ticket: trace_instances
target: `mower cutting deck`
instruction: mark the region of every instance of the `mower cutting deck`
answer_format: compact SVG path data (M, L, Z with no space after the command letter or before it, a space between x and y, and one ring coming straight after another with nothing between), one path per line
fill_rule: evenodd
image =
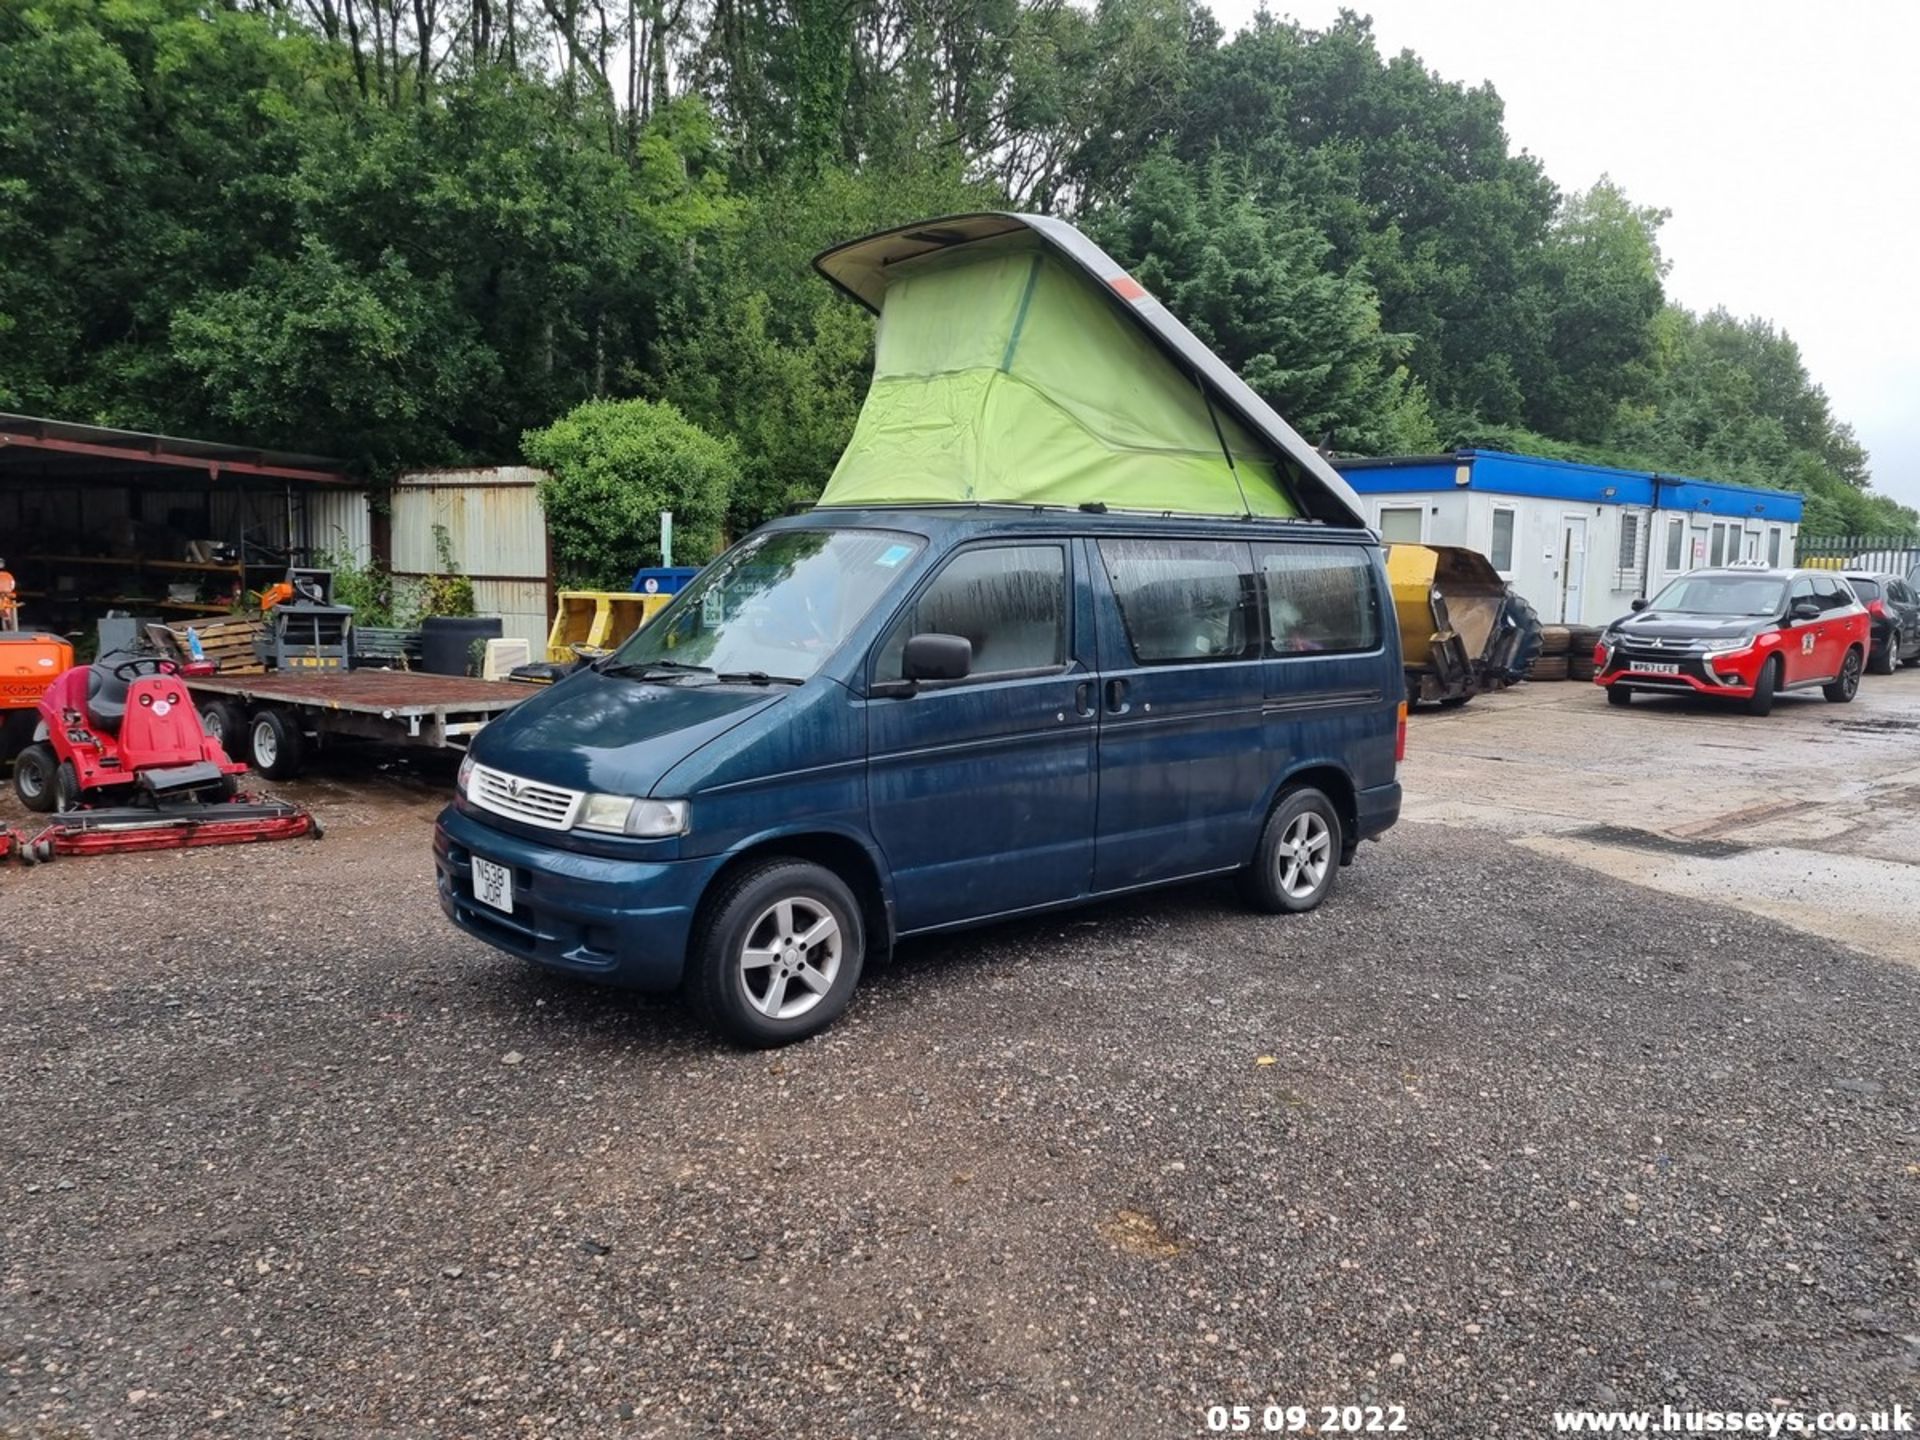
M309 813L284 801L237 801L162 809L127 807L74 811L52 817L36 832L19 842L21 858L30 865L61 857L271 841L321 835L321 826ZM0 855L4 855L4 841L0 839Z

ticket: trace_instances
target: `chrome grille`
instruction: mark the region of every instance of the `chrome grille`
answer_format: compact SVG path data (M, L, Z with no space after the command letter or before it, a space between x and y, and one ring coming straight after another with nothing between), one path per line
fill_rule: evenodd
M533 826L556 830L570 829L583 798L582 792L539 783L476 764L469 779L468 798L475 806Z

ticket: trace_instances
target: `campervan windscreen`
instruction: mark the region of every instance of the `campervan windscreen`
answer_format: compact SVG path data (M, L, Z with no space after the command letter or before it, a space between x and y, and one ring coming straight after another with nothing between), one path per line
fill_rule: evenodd
M638 631L601 666L606 671L633 673L741 675L796 682L812 676L906 569L924 542L915 536L891 531L839 529L800 529L769 532L750 538L705 569L658 619Z

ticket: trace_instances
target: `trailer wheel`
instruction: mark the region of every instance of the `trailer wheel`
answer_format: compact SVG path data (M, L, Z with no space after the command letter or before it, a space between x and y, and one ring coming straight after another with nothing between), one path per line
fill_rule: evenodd
M44 742L34 742L21 751L14 761L13 782L16 795L27 809L36 813L52 813L56 804L55 777L57 763L51 747Z
M250 747L250 762L255 770L267 778L277 780L292 778L301 771L304 755L304 737L297 721L290 712L280 709L265 709L256 714L249 731Z
M201 718L208 735L226 752L229 758L244 758L243 748L248 734L245 710L235 702L227 700L212 700L201 708Z

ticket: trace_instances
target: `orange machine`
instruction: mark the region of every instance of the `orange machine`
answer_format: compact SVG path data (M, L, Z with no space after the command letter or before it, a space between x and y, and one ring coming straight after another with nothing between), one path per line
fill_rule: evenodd
M58 636L20 631L14 580L0 561L0 763L10 759L32 739L37 720L36 708L42 694L56 678L74 665L72 646Z

